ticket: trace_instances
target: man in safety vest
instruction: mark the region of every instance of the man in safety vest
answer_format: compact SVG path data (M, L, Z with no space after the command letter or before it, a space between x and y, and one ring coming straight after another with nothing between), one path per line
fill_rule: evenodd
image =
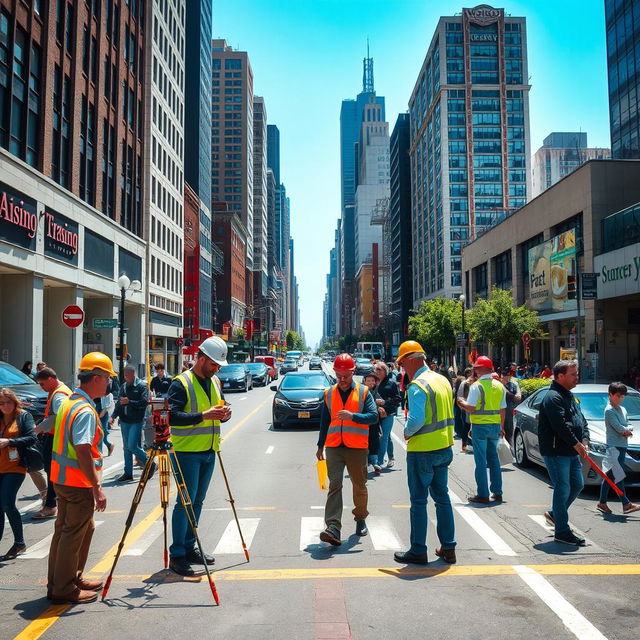
M325 446L329 483L329 488L325 510L325 520L326 528L320 535L320 540L336 546L340 545L341 520L343 508L342 489L345 466L352 484L354 506L353 513L356 524L356 535L363 536L368 534L366 523L368 495L366 484L370 426L378 429L378 411L373 397L366 386L352 381L356 363L350 355L343 353L335 358L333 366L338 383L325 390L321 413L320 431L316 456L320 461L325 458L324 450Z
M170 412L171 439L193 507L197 524L215 466L215 452L219 450L220 440L220 423L231 419L231 409L225 405L219 381L216 375L222 365L227 365L227 344L220 338L216 336L205 339L201 344L193 367L181 373L173 380L167 394ZM214 564L214 557L208 554L201 555L199 551L185 512L178 495L172 516L172 532L173 540L170 550L170 568L179 575L191 576L195 574L191 564Z
M493 362L486 356L479 356L473 366L479 379L471 386L466 402L463 398L458 398L458 405L470 414L477 493L467 498L470 503L490 504L489 490L491 490L491 499L497 502L503 502L502 473L498 455L498 447L500 438L504 437L504 426L506 406L506 389L499 380L493 377ZM489 467L490 487L487 480L487 463Z
M110 376L115 375L111 359L101 352L92 352L85 355L80 362L78 375L80 384L64 402L57 412L54 432L50 479L54 484L58 502L58 512L49 555L47 597L57 603L87 603L97 599L97 591L103 587L103 582L86 580L82 576L95 526L93 515L94 511L105 511L107 501L101 487L100 476L102 461L99 445L102 434L99 418L92 398L103 397L106 393Z
M394 560L400 563L427 564L427 501L429 492L436 506L437 528L440 546L434 553L451 564L456 562L455 548L456 544L453 511L448 491L448 468L454 458L452 452L454 419L452 390L447 378L432 370L426 364L425 353L421 345L414 341L405 341L399 347L397 361L404 369L411 381L407 389L408 413L403 434L407 443L407 469L410 500L411 546L408 552L394 552Z
M48 483L46 496L42 509L32 515L32 519L42 519L53 518L57 516L57 505L55 491L50 478L53 438L57 413L64 402L72 393L71 389L65 384L59 380L55 371L47 366L37 372L35 376L36 381L43 390L47 392L48 396L43 419L37 426L35 430L39 437L42 450L44 466L47 476Z

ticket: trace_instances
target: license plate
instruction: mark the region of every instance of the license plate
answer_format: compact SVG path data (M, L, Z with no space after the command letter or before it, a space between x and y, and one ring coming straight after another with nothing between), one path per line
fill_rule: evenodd
M299 411L298 414L298 418L302 419L303 418L310 418L310 412L308 411Z
M228 388L230 387L230 383L226 382L224 383L223 384L223 388Z

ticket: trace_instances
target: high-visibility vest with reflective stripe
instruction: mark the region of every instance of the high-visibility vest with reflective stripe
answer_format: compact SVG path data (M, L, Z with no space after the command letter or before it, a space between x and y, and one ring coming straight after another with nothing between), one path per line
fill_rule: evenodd
M99 444L102 437L102 431L99 418L95 409L85 397L73 392L60 408L56 416L52 455L50 479L53 483L67 486L91 488L92 484L81 469L78 460L76 451L72 441L72 433L73 423L81 412L90 412L95 420L95 432L91 448L91 453L96 469L102 469L102 456L99 450Z
M220 444L220 421L210 419L191 425L181 426L171 425L171 440L176 451L191 452L197 452L213 450L218 452ZM191 370L187 370L175 377L183 384L187 394L187 401L184 408L184 412L189 413L203 412L221 403L221 391L217 377L213 376L211 380L211 398L208 397L206 392Z
M361 424L348 420L341 420L336 417L339 411L345 409L353 413L363 413L365 402L369 388L362 384L356 382L354 387L350 392L346 403L343 403L337 383L330 389L325 389L324 400L331 418L324 447L336 447L344 445L350 448L368 449L369 425Z
M409 385L414 385L421 389L426 395L424 424L415 434L410 437L407 443L407 451L434 451L453 446L453 433L454 423L453 400L451 386L445 377L432 371L425 371L412 381ZM411 405L408 410L411 412Z
M506 391L504 387L500 381L493 379L482 379L473 384L478 386L479 396L475 412L469 414L471 424L494 424L499 426L501 423L501 408L502 400Z
M44 413L45 420L50 414L51 406L53 399L56 394L64 394L67 398L71 396L72 391L67 385L60 381L58 387L51 392L48 397ZM53 435L55 431L55 423L47 433Z

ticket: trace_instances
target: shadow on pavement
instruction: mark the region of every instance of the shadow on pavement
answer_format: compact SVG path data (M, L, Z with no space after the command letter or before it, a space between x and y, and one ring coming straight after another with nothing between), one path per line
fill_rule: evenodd
M550 540L550 541L533 545L534 549L538 550L550 555L569 556L588 547L570 546Z
M450 565L444 563L440 566L419 567L411 566L407 566L398 570L386 569L378 569L381 573L404 580L416 580L435 577L446 573L451 569Z
M362 553L365 549L354 549L355 546L360 543L360 537L353 533L349 538L342 540L342 544L338 547L322 542L309 545L303 550L309 553L312 558L318 560L328 560L335 556Z

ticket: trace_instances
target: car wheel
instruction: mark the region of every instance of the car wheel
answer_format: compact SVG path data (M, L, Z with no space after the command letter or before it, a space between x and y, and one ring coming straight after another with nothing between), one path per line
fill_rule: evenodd
M519 429L514 433L514 445L515 461L518 466L522 467L526 467L530 466L530 461L527 454L523 436Z
M275 420L276 419L272 417L272 425L274 430L276 430L282 428L282 423L279 422Z

